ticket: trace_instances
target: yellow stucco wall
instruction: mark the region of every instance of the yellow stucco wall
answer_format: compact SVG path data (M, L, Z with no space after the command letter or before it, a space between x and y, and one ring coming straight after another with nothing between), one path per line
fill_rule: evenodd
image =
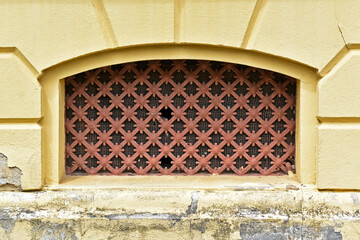
M48 1L5 1L0 9L0 20L4 23L0 27L0 31L6 33L0 35L0 56L2 77L0 94L1 106L0 121L4 124L26 123L38 124L43 130L43 138L47 140L35 151L43 157L39 182L29 189L39 188L43 183L41 179L47 179L49 183L59 183L63 172L61 163L62 147L57 136L61 133L61 105L59 101L61 94L59 80L73 74L101 66L129 61L159 58L199 58L234 62L256 66L290 75L300 80L300 101L310 101L310 107L299 108L298 120L307 119L306 128L300 127L297 136L303 136L302 130L309 128L308 135L299 140L303 146L304 151L298 146L297 164L299 181L305 183L315 183L322 188L334 188L330 183L333 176L351 175L359 169L343 166L336 156L328 153L338 148L347 153L346 156L355 156L356 152L345 143L330 146L316 136L316 120L320 125L330 122L338 128L345 121L356 123L359 116L358 105L359 99L357 91L356 70L359 63L357 55L357 35L356 2L346 1L346 3L326 1L241 1L187 1L183 0L167 1L113 1L109 0L77 1ZM338 182L336 188L352 189L360 189L360 181L349 184L343 179L344 183ZM62 72L57 76L53 83L49 83L42 79L51 78L51 72ZM302 88L309 81L318 82L317 88L309 86ZM41 102L41 87L52 85L52 91L43 89ZM52 129L46 125L49 121L55 121ZM337 138L334 130L334 135L326 134L327 138L332 137ZM344 157L344 162L356 162ZM9 159L10 163L22 160ZM19 169L27 168L19 164Z
M291 0L130 0L123 1L109 0L31 0L5 0L0 3L0 110L0 152L7 157L9 167L21 170L21 189L26 190L38 190L44 187L59 188L69 183L71 188L84 186L82 180L74 179L69 182L64 182L63 92L61 79L80 72L107 65L139 60L184 58L216 60L244 64L279 72L297 78L299 87L297 108L296 161L297 173L291 181L308 186L314 190L360 191L360 156L359 152L360 106L359 78L360 58L360 3L356 0L307 0L303 1ZM275 180L244 178L238 182L262 183ZM130 183L134 180L116 179L115 185ZM104 189L115 187L113 183L100 187ZM285 178L280 180L286 183L291 180ZM88 179L95 184L98 179ZM353 229L347 225L343 229Z

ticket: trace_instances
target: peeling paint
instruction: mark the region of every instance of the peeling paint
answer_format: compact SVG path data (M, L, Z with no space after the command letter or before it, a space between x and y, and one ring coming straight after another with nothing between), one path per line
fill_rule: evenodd
M353 193L352 192L351 197L352 199L354 204L357 205L359 204L359 200L357 194Z
M195 214L197 211L198 204L199 198L199 192L193 192L191 198L191 205L190 203L189 207L186 212L186 215Z
M137 213L139 214L125 215L121 214L117 214L107 215L106 218L108 218L110 220L131 219L151 219L166 220L170 220L179 219L182 217L180 216L179 216L171 214L162 214L144 213Z
M319 228L304 225L300 224L290 225L284 225L280 223L276 222L250 222L240 224L240 233L241 239L246 240L256 240L260 239L277 240L288 240L313 239L336 240L342 240L342 234L336 231L333 226L327 226Z
M16 167L8 167L7 162L7 158L4 154L0 153L0 187L4 188L9 189L9 187L13 187L18 189L21 190L21 176L22 174L20 169Z
M5 232L9 234L12 230L15 224L15 220L11 218L10 217L9 215L4 213L0 213L0 223L1 227L5 230Z
M193 192L191 196L191 203L185 213L185 214L178 215L174 214L162 214L144 213L132 214L128 215L124 214L114 214L108 215L105 217L110 220L131 219L148 219L169 220L175 220L175 223L183 218L188 216L191 214L196 214L197 210L197 207L199 199L199 192Z
M76 226L73 221L67 221L63 223L54 223L46 221L35 220L35 221L30 222L32 223L32 238L34 239L47 240L58 240L73 239L77 239L77 237L73 234L76 230Z

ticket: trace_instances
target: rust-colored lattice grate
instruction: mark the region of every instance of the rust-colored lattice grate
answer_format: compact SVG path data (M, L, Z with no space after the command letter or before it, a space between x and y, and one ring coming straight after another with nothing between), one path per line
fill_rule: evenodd
M295 106L296 80L277 73L235 64L217 62L186 60L165 60L161 61L144 61L110 66L79 74L65 79L66 89L65 115L66 143L66 174L111 174L115 175L128 174L231 174L242 175L247 174L276 175L285 174L290 170L294 170L295 140Z

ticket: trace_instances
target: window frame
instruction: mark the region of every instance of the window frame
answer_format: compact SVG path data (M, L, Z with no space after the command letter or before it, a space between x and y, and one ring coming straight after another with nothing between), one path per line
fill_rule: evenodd
M153 45L135 46L110 50L92 54L65 62L44 70L39 80L43 90L43 118L40 123L43 129L42 177L46 186L66 186L71 188L83 185L107 187L151 187L155 185L169 187L178 186L180 178L183 186L193 188L210 186L208 181L215 182L214 187L221 187L251 182L268 184L279 181L292 182L298 182L306 184L314 184L316 179L316 168L317 104L316 91L318 76L316 70L301 64L277 57L241 49L188 44L190 45ZM295 154L296 174L287 176L211 176L65 176L65 146L64 111L65 87L64 78L82 72L105 66L145 60L158 60L160 59L186 59L219 61L245 65L280 73L297 79L296 108L296 126ZM151 177L151 183L147 180Z

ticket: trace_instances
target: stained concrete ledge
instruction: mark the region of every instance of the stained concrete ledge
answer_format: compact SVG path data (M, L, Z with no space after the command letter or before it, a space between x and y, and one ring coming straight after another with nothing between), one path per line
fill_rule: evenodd
M158 239L359 239L360 219L359 204L360 192L320 192L312 188L304 188L277 191L263 190L226 191L206 190L140 190L72 190L29 192L0 192L0 239Z

